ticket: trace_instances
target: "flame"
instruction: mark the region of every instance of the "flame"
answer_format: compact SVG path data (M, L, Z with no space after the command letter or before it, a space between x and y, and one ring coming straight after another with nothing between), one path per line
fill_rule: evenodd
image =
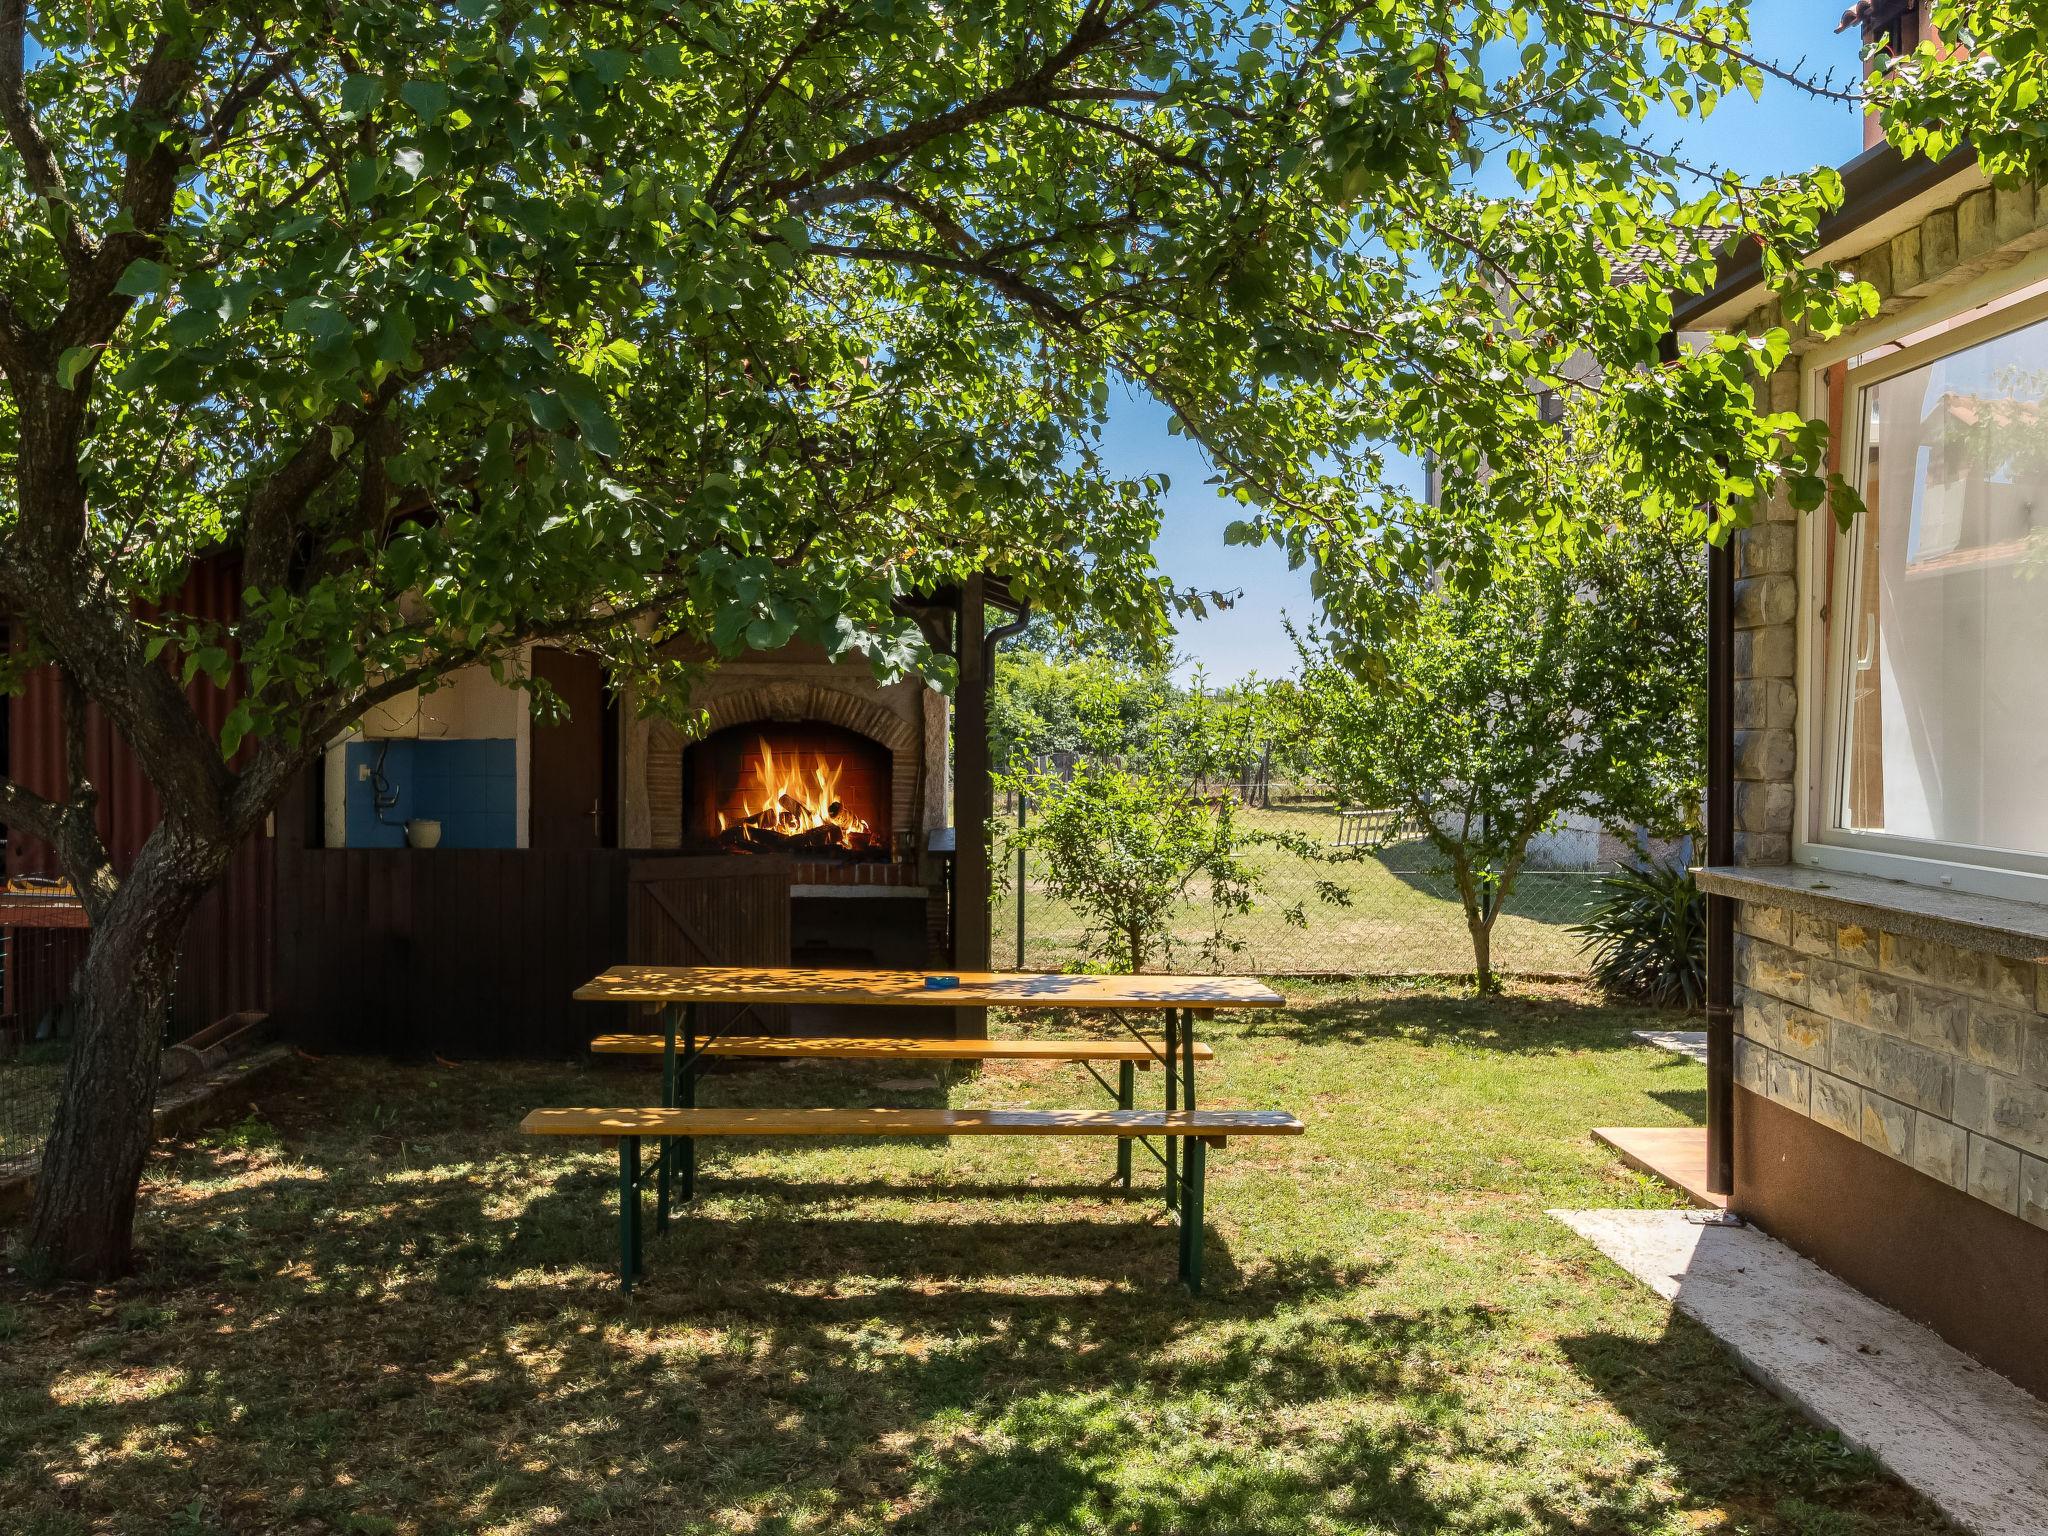
M846 766L845 759L798 753L793 763L787 756L779 762L768 740L759 737L752 767L755 786L743 800L741 821L791 835L824 827L836 828L843 838L869 833L867 820L845 813L837 786ZM726 830L726 817L720 813L720 832Z

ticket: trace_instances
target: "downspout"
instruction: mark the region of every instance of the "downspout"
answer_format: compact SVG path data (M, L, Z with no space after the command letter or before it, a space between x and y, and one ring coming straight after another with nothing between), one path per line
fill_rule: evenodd
M1734 790L1733 704L1734 700L1734 530L1720 544L1709 546L1708 604L1706 865L1723 869L1734 864L1733 808ZM1734 1029L1733 898L1711 893L1707 898L1706 1018L1707 1030L1707 1188L1712 1194L1732 1195L1734 1187L1733 1082Z
M992 680L993 676L996 649L999 643L1020 633L1028 626L1031 618L1031 610L1029 601L1019 603L1016 617L1008 623L994 627L986 632L984 640L984 678Z
M1724 869L1734 864L1734 530L1730 527L1722 541L1708 546L1706 834L1705 866ZM1710 1193L1730 1197L1734 1190L1734 1026L1733 899L1710 893L1706 899L1707 1151L1707 1188ZM1659 361L1676 361L1680 339L1674 328L1660 338Z

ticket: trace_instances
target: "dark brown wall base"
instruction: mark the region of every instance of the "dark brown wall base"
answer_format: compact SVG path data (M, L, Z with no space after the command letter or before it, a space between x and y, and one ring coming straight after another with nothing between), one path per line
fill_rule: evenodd
M2038 1395L2048 1396L2048 1233L1775 1103L1738 1087L1734 1114L1736 1181L1733 1209L1763 1230L1875 1298L1938 1332L1943 1338Z

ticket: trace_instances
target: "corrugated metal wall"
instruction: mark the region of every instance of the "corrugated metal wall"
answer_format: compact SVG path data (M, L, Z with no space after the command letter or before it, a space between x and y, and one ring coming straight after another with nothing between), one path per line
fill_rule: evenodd
M259 833L237 852L221 882L206 896L188 927L175 990L171 1031L174 1039L234 1011L269 1008L272 993L274 880L271 836ZM160 802L142 771L97 710L90 710L87 727L89 775L99 792L99 828L118 871L127 870L160 817ZM61 689L54 669L41 668L29 674L23 693L9 700L8 775L35 792L57 797L64 789L64 746L61 722ZM199 618L227 622L239 614L239 562L218 558L198 565L174 608ZM197 676L187 691L203 722L217 731L241 694L240 675L236 672L225 689ZM59 873L53 853L38 840L9 835L6 862L8 875Z

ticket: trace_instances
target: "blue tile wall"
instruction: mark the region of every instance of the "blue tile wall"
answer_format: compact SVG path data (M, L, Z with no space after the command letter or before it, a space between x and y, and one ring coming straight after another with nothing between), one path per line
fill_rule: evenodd
M417 817L442 821L442 848L510 848L516 845L516 743L510 738L471 740L408 740L350 742L345 749L345 837L349 847L404 847L404 822ZM398 803L377 812L372 783L360 774L364 764L374 769L382 753L382 773Z

